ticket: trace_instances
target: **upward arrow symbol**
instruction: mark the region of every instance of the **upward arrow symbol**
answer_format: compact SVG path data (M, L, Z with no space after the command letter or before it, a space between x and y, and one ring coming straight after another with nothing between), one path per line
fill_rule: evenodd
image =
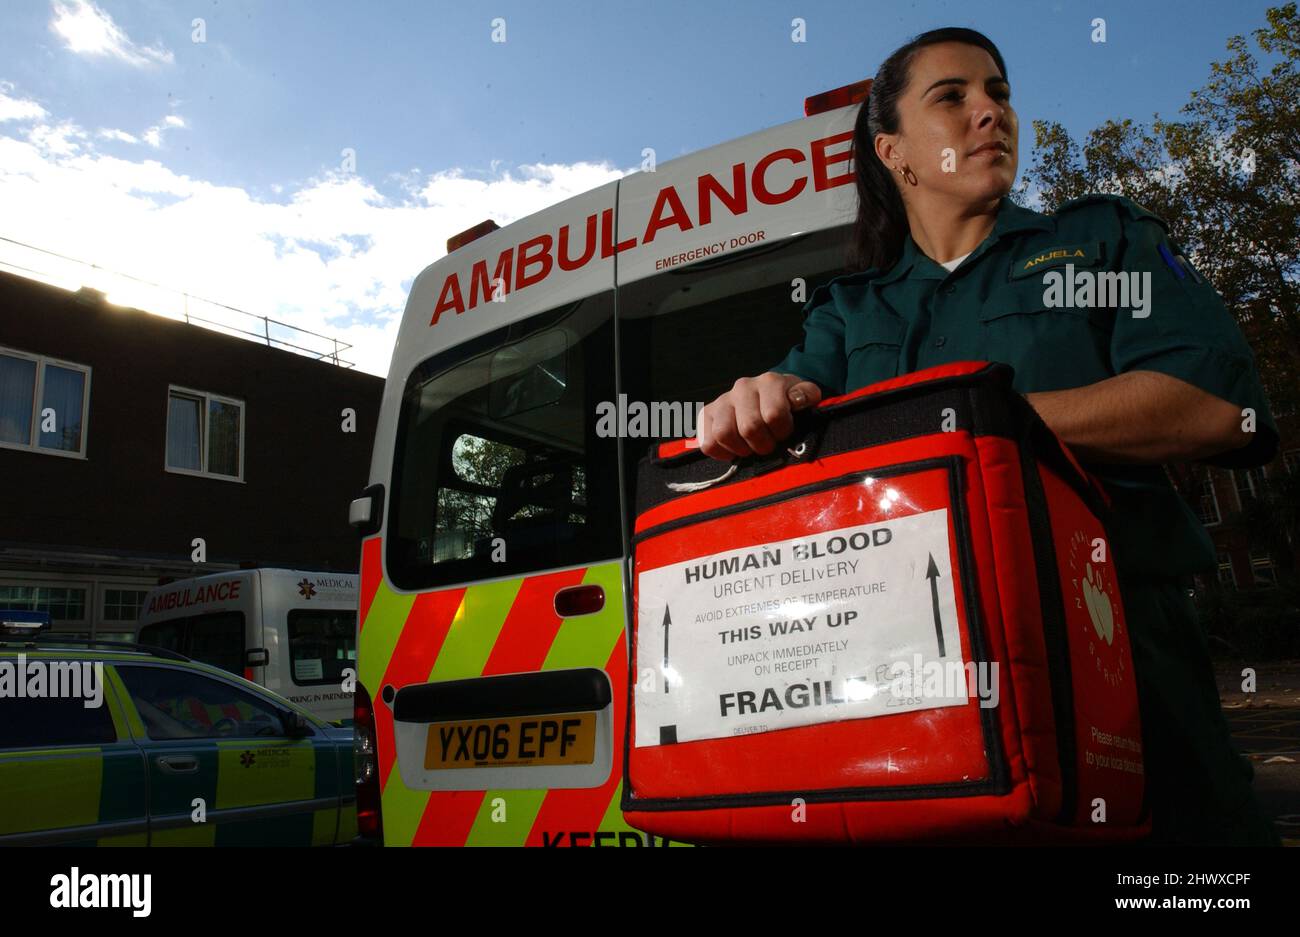
M668 671L669 665L669 630L671 623L669 608L666 605L663 624L664 634L664 654L663 658L664 690L666 695L669 691Z
M937 587L937 580L939 572L932 553L930 553L926 576L930 581L933 617L940 657L945 657L945 645L942 630Z

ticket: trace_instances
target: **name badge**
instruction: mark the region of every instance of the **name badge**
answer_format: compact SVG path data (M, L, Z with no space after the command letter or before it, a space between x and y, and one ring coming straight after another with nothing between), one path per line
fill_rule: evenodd
M1008 279L1016 279L1031 276L1053 267L1071 264L1077 267L1093 265L1101 259L1103 246L1102 242L1089 242L1080 244L1052 246L1027 255L1013 262Z

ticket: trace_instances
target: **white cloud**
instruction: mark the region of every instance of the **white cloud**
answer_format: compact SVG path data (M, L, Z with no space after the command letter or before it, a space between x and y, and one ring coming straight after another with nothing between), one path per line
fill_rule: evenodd
M12 84L5 82L0 82L0 122L11 121L24 121L44 119L47 115L46 110L37 102L27 99L12 97L7 93L13 90Z
M141 135L141 140L155 149L161 148L163 141L163 135L165 131L188 127L186 121L180 116L173 114L165 115L161 122L145 130Z
M122 142L134 144L140 142L138 138L122 130L111 128L101 128L98 132L99 138L115 140Z
M50 23L50 30L61 38L70 51L82 55L111 58L136 67L145 67L160 64L172 64L175 60L172 52L160 46L144 46L136 43L117 25L109 14L90 0L51 0L53 17Z
M388 197L362 175L333 172L298 184L283 181L269 187L281 201L263 201L241 188L219 185L179 173L164 164L166 149L150 158L120 159L98 149L101 140L129 141L126 131L103 129L91 135L71 122L48 119L20 134L0 132L0 201L5 207L0 235L330 336L355 346L342 356L370 373L385 375L410 281L427 265L444 254L446 238L490 217L502 225L623 175L617 168L588 163L505 168L478 179L456 170L431 174L414 170L393 178L402 195ZM185 304L177 293L146 289L117 277L60 264L55 258L0 243L0 261L45 272L75 288L83 283L105 289L112 300L167 314L179 314ZM190 313L239 321L191 298ZM160 139L166 120L154 130Z
M70 121L65 121L56 125L38 124L32 127L26 134L27 139L41 150L54 156L68 156L76 153L80 148L79 140L83 140L87 136L83 130Z

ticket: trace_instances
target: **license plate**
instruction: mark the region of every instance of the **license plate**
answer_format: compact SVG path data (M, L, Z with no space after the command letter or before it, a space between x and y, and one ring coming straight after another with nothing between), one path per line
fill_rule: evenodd
M426 746L425 769L433 769L589 764L594 760L596 733L596 713L571 713L555 715L511 717L497 719L433 723L429 727Z

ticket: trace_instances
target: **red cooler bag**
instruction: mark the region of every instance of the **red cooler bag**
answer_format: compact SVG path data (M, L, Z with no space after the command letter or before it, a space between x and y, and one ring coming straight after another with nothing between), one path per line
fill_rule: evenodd
M1148 832L1138 703L1123 607L1105 528L1106 494L1012 387L1012 368L999 363L959 362L877 383L797 415L794 434L772 454L719 463L679 440L659 445L639 466L635 533L632 666L622 808L632 826L673 839L694 842L1103 842L1138 838Z

